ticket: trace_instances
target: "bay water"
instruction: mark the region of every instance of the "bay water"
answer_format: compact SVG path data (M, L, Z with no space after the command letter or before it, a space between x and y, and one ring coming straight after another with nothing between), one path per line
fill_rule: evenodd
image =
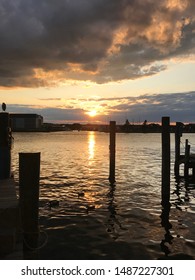
M123 133L116 133L116 185L111 186L108 179L109 175L109 134L101 132L69 131L62 132L38 133L13 133L14 139L14 146L12 152L12 167L15 179L18 185L19 152L41 152L39 220L40 230L40 245L38 258L43 259L157 259L182 254L195 257L195 184L186 182L182 180L176 182L174 175L174 135L171 135L171 196L170 200L171 206L166 212L162 212L161 199L161 134ZM186 137L191 144L192 153L195 141L195 134L184 134L182 138L181 149L184 153L184 144Z

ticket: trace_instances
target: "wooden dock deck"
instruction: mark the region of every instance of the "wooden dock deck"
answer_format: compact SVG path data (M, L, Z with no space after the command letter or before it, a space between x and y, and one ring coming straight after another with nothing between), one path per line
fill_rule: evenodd
M0 259L23 259L22 231L21 230L21 218L19 206L19 201L16 194L16 188L15 183L13 177L12 178L0 180Z

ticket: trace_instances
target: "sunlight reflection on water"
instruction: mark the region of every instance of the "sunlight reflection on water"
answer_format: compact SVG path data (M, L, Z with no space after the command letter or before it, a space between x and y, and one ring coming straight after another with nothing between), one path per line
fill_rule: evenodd
M95 150L95 134L92 130L92 132L89 132L88 137L88 148L89 154L88 158L89 162L89 165L91 165L91 160L95 159L94 158Z
M129 244L138 242L144 246L153 259L162 255L162 251L168 250L172 253L181 252L195 256L195 227L194 223L195 203L195 192L194 185L188 186L181 182L176 184L172 173L171 184L171 208L167 218L171 224L171 230L164 227L161 218L162 209L161 204L161 134L117 134L116 141L116 186L110 186L108 181L109 161L109 139L108 134L95 132L57 132L53 133L14 133L15 142L12 154L16 180L18 180L18 152L41 152L40 204L40 224L46 230L56 229L67 229L67 222L64 218L86 217L86 219L96 219L97 224L93 226L93 233L102 236L107 233L112 240ZM48 207L48 202L57 199L60 203L58 208L52 209ZM85 237L90 233L80 228ZM195 135L190 135L191 141L195 140ZM172 162L174 162L174 155L172 151ZM171 240L166 240L166 236L170 236ZM172 138L172 150L174 146L173 137ZM80 223L76 220L75 225Z

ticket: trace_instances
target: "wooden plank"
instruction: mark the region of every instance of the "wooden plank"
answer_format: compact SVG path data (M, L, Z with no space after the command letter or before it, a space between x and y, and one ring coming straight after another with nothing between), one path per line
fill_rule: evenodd
M18 206L18 201L16 193L15 183L13 178L8 178L10 179L6 179L0 180L0 209L10 208L14 208Z
M0 180L0 237L0 257L4 259L8 258L11 253L10 258L15 259L22 259L23 254L22 250L22 246L21 239L22 241L21 226L21 221L19 205L19 201L17 198L15 182L13 178L6 179Z

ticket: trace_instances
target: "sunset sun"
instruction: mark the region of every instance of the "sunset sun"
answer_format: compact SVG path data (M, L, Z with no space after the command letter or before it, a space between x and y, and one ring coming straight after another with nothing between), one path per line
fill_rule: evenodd
M95 117L97 115L97 111L96 110L92 110L86 113L86 114L90 116L91 117Z

